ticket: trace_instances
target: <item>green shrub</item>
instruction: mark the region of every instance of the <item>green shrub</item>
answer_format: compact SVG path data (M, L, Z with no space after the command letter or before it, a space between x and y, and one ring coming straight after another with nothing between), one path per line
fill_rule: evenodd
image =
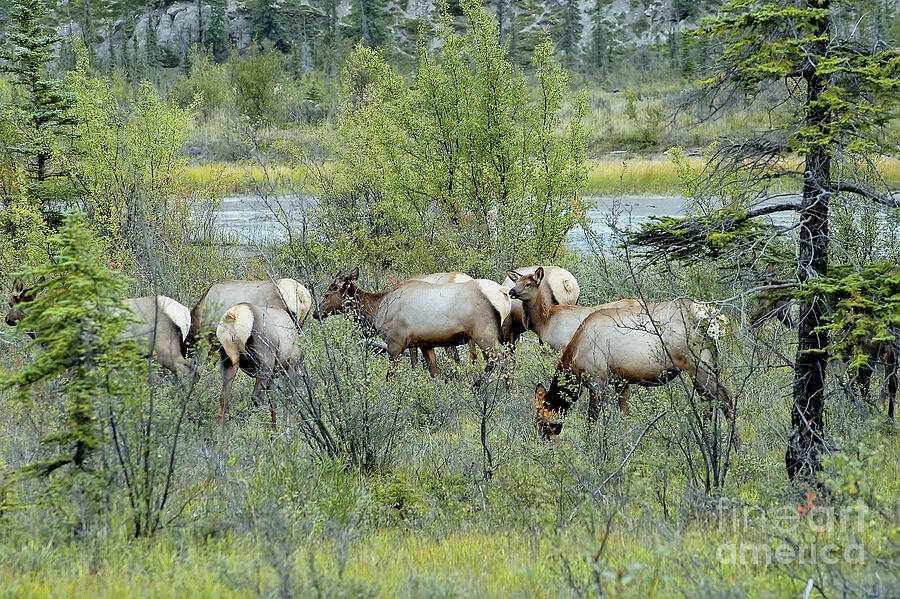
M285 58L280 53L269 50L262 50L255 44L243 54L233 54L229 62L229 71L237 105L240 112L254 123L277 123L283 119L284 104L281 94L285 70Z
M506 47L499 44L495 19L476 1L462 2L471 26L464 35L456 32L450 15L444 15L439 30L441 50L433 54L422 44L418 72L410 84L376 51L360 46L349 59L344 86L342 112L330 148L339 158L336 185L327 190L317 217L322 254L340 264L352 259L388 266L404 272L430 272L455 269L493 277L510 265L554 260L565 242L566 233L578 223L587 206L579 194L586 177L584 161L586 143L581 121L586 106L583 97L569 98L568 75L552 61L553 48L549 39L536 46L533 57L538 90L530 95L524 75L509 60ZM574 113L568 124L562 121L563 105L571 101Z
M180 76L173 84L172 91L172 97L179 108L185 109L198 108L205 117L220 109L228 103L231 97L230 90L231 84L228 71L225 66L213 63L205 52L198 51L195 47L191 53L191 66L189 74Z

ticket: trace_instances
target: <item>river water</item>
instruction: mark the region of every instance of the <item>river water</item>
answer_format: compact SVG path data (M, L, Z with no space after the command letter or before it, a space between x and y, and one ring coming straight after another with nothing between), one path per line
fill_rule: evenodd
M297 227L302 223L304 213L317 202L313 196L284 195L264 199L254 195L228 196L222 200L216 213L216 222L224 236L241 245L248 246L264 246L272 242L283 241L287 237L285 223ZM608 241L616 239L616 230L634 230L654 216L683 216L690 203L686 198L674 196L621 196L617 197L589 196L585 198L594 206L587 215L594 233ZM586 252L590 245L583 230L579 227L569 232L568 241L571 246ZM785 212L768 217L773 224L780 226L790 226L796 217L792 212ZM780 197L777 201L782 202L800 199Z

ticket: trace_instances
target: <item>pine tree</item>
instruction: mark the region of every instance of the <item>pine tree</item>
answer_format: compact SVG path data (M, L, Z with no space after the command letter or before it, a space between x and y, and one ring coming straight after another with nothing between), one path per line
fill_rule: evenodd
M562 39L561 45L566 56L565 63L568 68L575 68L578 64L579 45L581 37L581 29L580 12L578 0L565 0L563 8Z
M88 471L90 454L100 446L100 436L97 427L99 398L116 391L113 374L138 367L138 354L133 341L123 339L123 333L131 318L123 305L124 283L120 275L106 267L102 250L88 229L83 214L68 214L58 233L49 240L56 253L52 260L26 273L26 277L40 280L34 289L34 300L23 305L27 315L18 326L35 334L31 347L42 348L30 364L4 382L4 386L18 389L23 400L44 381L65 378L62 387L65 397L66 422L61 430L44 439L44 444L55 447L57 454L30 466L31 472L46 475L67 464Z
M65 138L70 135L74 120L70 113L74 102L73 96L65 90L63 82L48 75L47 65L55 59L55 46L62 41L45 23L50 11L42 0L13 0L9 12L11 28L0 51L0 72L12 75L12 82L24 90L25 101L16 107L21 128L25 131L22 141L9 149L25 158L32 193L42 204L46 212L52 212L51 203L66 199L66 194L60 195L61 190L52 185L53 180L67 175L64 161L59 159Z
M753 225L753 218L781 211L796 211L799 216L795 280L803 286L829 274L829 208L834 199L842 195L895 208L898 202L877 176L864 176L879 171L873 158L883 146L884 125L895 117L900 95L900 50L873 38L871 18L830 0L734 0L726 4L715 18L705 21L693 35L708 42L714 62L702 83L703 97L715 115L734 98L779 89L785 96L774 103L792 108L781 112L776 127L753 139L721 144L713 157L705 193L715 197L735 181L742 182L739 202L711 218L687 220L673 219L646 228L634 239L672 257L720 256L727 247L746 252L750 241L760 239L760 225ZM793 403L785 465L789 476L815 483L821 455L826 449L824 418L828 349L825 300L817 294L800 295L798 346L794 366ZM749 209L754 203L778 193L771 182L795 179L803 187L800 202L780 202ZM799 170L785 156L800 157L804 164Z
M365 47L371 48L383 46L389 39L386 4L385 0L353 0L350 16L355 34Z
M211 54L216 61L224 60L229 51L229 42L225 20L226 4L224 0L211 0L211 14L208 26L205 34L203 38L203 45Z
M253 0L247 3L246 8L253 27L254 36L259 40L267 40L279 51L286 53L290 51L292 44L288 31L288 25L286 17L286 12L278 0Z
M592 25L593 29L591 44L591 66L598 71L602 72L606 66L609 41L606 28L602 21L602 13L600 1L594 7L593 21Z

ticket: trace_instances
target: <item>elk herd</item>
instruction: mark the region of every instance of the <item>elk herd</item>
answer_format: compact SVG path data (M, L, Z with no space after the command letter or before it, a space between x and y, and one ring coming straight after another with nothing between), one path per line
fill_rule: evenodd
M703 397L720 405L726 419L734 416L731 396L718 377L716 347L726 321L714 306L687 299L654 303L631 298L594 306L577 305L581 290L575 277L563 268L546 265L511 269L502 283L454 272L413 276L385 291L373 292L359 288L359 268L340 270L311 315L318 320L343 312L355 320L367 337L379 336L394 363L407 351L415 368L419 351L431 375L437 374L436 347L458 362L457 346L466 345L473 360L483 353L488 371L505 361L504 346L514 346L525 331L533 331L541 342L562 353L548 390L540 383L535 390L536 423L545 436L559 434L562 425L553 418L568 411L584 387L589 395L588 417L596 418L600 401L614 393L623 412L627 414L630 385L663 385L683 371ZM191 310L169 297L157 295L126 300L133 321L126 334L144 343L145 352L178 377L198 376L188 358L202 346L218 352L221 369L220 426L224 429L226 406L238 369L256 379L251 399L260 406L277 373L289 378L301 374L300 331L314 303L310 292L296 280L284 278L267 281L225 280L208 286ZM14 281L5 323L14 326L24 317L41 284L27 288L20 279Z

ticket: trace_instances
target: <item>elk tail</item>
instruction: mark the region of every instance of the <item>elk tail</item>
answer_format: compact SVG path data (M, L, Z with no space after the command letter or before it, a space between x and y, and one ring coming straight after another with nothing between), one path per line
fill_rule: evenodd
M216 330L216 336L222 346L222 350L233 363L238 363L241 355L252 333L255 317L249 304L242 303L229 308L221 318Z

